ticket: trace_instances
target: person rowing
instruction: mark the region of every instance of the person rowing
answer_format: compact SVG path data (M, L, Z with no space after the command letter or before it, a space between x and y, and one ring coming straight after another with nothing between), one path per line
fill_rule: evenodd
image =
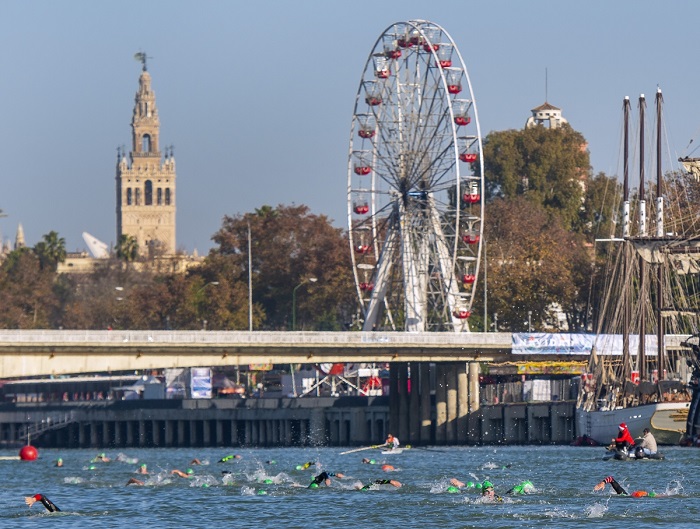
M399 448L400 444L399 439L391 434L388 434L387 438L385 442L385 445L388 450L395 450Z
M310 484L308 488L318 488L322 483L329 487L331 483L330 477L337 477L341 479L345 477L343 473L330 473L323 471L318 475L314 477Z
M49 499L45 495L41 494L36 494L32 496L25 497L25 502L30 509L34 503L39 502L50 512L60 512L61 510Z
M650 492L639 490L634 491L630 494L616 481L614 477L608 476L596 485L594 487L594 491L604 490L606 484L610 484L613 489L617 495L635 497L658 497L663 496L652 491Z

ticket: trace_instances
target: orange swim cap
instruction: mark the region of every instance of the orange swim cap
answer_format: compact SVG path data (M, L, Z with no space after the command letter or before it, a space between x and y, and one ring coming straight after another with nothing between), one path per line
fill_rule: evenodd
M648 496L648 492L644 491L635 491L631 493L632 498L633 497L644 497Z
M386 464L385 464L381 467L383 471L394 471L395 469L392 465Z

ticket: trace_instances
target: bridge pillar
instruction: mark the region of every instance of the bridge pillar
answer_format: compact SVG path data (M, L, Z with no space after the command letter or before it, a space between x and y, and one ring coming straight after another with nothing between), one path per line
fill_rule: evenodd
M389 418L388 433L399 435L400 408L399 401L399 378L398 363L389 363Z
M398 365L399 385L398 389L399 405L399 420L398 427L394 433L401 439L409 439L409 417L410 413L408 387L409 383L408 374L408 362L400 362Z
M96 422L91 421L89 424L90 434L90 448L100 447L100 443L98 437L98 430Z
M468 394L469 413L468 424L468 439L470 443L479 443L481 440L481 420L479 410L480 406L479 383L479 375L480 367L478 362L470 362L468 365L468 385L469 389Z
M164 446L169 447L173 447L173 421L165 419L164 424Z
M468 438L468 419L469 413L467 364L459 361L456 365L457 391L457 442L461 444L467 442Z
M80 448L84 448L87 446L86 439L86 433L87 423L82 423L82 422L78 424L78 445Z
M445 383L447 391L446 400L446 444L455 444L457 435L457 363L446 363L446 372Z
M446 363L440 362L435 364L436 368L436 383L435 406L436 411L435 430L435 440L436 444L445 444L446 438L447 406Z
M420 408L420 394L421 390L420 379L420 362L412 362L409 364L410 370L410 383L409 406L409 434L407 441L412 444L416 444L420 443L420 425L421 421Z
M182 420L178 420L177 423L178 427L177 430L177 446L180 447L184 447L185 445L185 431L186 421Z
M432 416L431 397L430 366L430 362L421 362L419 367L420 379L420 440L421 444L429 444L433 442L432 435Z
M325 411L322 409L315 408L311 410L308 432L309 443L313 446L323 446L327 441L325 427Z

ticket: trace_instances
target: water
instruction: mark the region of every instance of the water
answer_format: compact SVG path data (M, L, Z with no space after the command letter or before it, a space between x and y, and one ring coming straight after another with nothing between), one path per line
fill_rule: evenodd
M123 453L131 462L89 463L98 450L42 450L36 462L0 461L3 477L0 483L0 528L30 527L124 529L133 527L224 528L300 528L429 527L449 528L487 527L491 529L521 527L617 527L651 528L669 522L675 527L697 527L700 522L700 476L698 472L700 452L695 448L664 447L666 461L603 461L604 449L586 447L414 448L395 455L381 455L374 449L340 456L340 448L222 449L125 449ZM521 496L504 496L504 503L484 504L476 492L446 493L451 476L464 482L490 479L500 495L525 478L533 482L537 492ZM595 484L611 474L630 492L639 489L670 495L662 498L632 498L615 496L608 485L603 493L592 491ZM296 470L295 466L315 460L324 471L345 473L348 477L316 490L306 488L318 469ZM28 510L23 497L42 492L64 511L50 514L38 503ZM353 487L381 478L398 479L404 486L398 489L387 485L368 491L358 491ZM384 472L379 465L361 464L363 456L394 465L396 472ZM194 478L184 479L170 475L172 469L194 469ZM218 460L231 452L243 455L241 460L218 464ZM146 486L124 486L131 476L149 480ZM143 477L135 473L140 463L146 463L151 475ZM221 470L232 471L230 484L222 480ZM199 466L189 465L195 456L206 464ZM112 460L119 455L118 449L105 452ZM61 469L53 465L59 456L65 463ZM0 451L1 456L17 455L14 451Z

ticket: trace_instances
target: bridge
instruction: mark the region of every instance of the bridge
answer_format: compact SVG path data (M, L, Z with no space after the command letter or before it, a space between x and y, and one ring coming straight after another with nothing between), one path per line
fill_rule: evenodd
M436 333L370 332L163 331L1 330L0 335L0 378L10 378L102 372L111 372L171 368L263 364L348 362L487 362L524 361L586 361L589 354L512 354L513 333Z

